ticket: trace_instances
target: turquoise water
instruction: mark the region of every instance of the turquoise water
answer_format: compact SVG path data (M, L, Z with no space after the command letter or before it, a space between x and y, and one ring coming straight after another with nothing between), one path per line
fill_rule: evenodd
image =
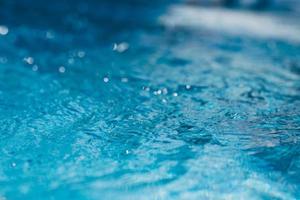
M272 8L258 13L241 10L229 10L188 6L181 2L155 1L150 3L142 1L54 1L50 3L39 1L20 1L0 0L0 200L23 199L220 199L300 199L300 48L298 12L287 9ZM274 18L286 21L283 28L273 25ZM220 24L212 19L217 13L223 16ZM262 20L256 25L250 23L258 15ZM211 19L210 23L200 22L202 18ZM243 28L235 29L237 24Z

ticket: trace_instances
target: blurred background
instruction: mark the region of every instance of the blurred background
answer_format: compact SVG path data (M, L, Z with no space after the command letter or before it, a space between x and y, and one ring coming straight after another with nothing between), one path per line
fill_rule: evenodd
M210 6L219 6L233 8L245 9L260 10L297 10L299 9L299 5L297 5L297 1L295 0L194 0L188 0L187 2L192 4Z

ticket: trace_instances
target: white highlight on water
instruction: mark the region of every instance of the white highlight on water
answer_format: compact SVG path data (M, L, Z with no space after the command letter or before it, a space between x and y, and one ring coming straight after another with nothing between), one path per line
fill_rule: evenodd
M267 39L276 39L294 42L300 42L300 24L288 22L285 18L279 18L279 16L268 14L257 13L248 11L239 11L226 9L212 8L207 8L184 5L177 5L169 8L166 14L160 17L160 22L164 25L170 27L185 27L195 29L218 31L223 33L235 35L243 35Z

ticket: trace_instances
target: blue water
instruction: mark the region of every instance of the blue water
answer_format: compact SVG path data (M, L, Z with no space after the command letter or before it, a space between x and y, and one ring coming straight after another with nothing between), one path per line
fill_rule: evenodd
M260 29L249 35L230 30L222 31L215 27L197 27L178 23L173 26L163 22L161 18L172 20L169 14L171 6L184 7L184 2L153 1L58 1L0 0L0 200L28 199L170 199L300 199L300 43L298 37L287 31L275 36L267 31L262 36ZM274 7L261 11L250 11L257 15L264 13L286 20L293 27L299 25L299 12L293 9L299 4L295 3L289 9ZM245 10L238 10L244 17Z

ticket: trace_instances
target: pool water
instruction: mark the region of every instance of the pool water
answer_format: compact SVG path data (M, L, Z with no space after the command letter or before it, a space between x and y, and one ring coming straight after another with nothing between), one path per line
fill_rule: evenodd
M24 199L196 199L300 199L300 35L299 12L295 10L270 9L265 11L252 11L188 5L180 1L78 1L21 1L0 0L0 200Z

